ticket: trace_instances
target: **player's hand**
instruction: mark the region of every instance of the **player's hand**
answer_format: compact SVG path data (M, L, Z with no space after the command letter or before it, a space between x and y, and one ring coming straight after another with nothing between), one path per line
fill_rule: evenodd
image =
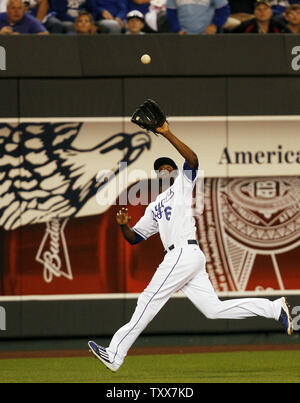
M119 225L124 225L128 224L131 220L131 218L132 217L128 216L128 209L124 207L120 210L119 210L116 216L116 220Z

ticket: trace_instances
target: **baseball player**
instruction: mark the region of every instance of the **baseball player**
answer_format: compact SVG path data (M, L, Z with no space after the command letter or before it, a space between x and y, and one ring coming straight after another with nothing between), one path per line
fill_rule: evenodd
M212 319L242 319L254 316L260 316L281 321L285 327L286 332L290 335L293 330L292 321L287 303L284 297L272 301L264 298L246 298L221 301L216 294L210 281L205 268L206 259L198 244L196 237L196 227L195 220L192 214L192 195L197 176L198 162L197 155L185 144L171 132L166 119L161 126L155 128L155 132L160 134L171 143L185 160L182 171L179 172L174 161L168 158L159 158L153 163L162 184L170 176L170 186L165 190L161 187L161 192L156 199L147 206L143 217L135 224L133 228L129 226L130 219L127 208L122 208L117 214L116 219L121 228L124 237L131 245L146 240L154 234L159 233L165 251L163 260L146 288L139 296L136 308L129 322L119 329L112 338L107 348L97 345L93 340L88 343L91 351L105 366L114 372L121 367L129 349L141 333L174 293L181 290L206 317ZM147 127L139 121L144 118L138 119L140 127Z

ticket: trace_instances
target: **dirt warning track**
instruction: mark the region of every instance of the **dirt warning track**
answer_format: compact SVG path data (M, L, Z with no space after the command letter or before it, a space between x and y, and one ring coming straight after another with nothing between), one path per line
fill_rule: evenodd
M300 350L300 344L278 344L270 345L261 344L257 345L240 345L218 346L182 346L160 347L140 347L132 348L127 355L144 355L167 354L209 353L244 351L268 351L291 350ZM92 356L87 347L85 350L53 350L31 351L12 351L0 352L0 359L25 358L45 358L54 357L58 358L63 357L85 357Z

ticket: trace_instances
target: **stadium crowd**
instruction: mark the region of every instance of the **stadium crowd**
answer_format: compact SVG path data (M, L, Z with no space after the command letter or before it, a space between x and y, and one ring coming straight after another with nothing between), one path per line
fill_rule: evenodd
M300 0L172 0L26 0L0 0L0 34L6 35L27 34L67 34L71 35L82 34L145 34L150 33L201 34L213 35L220 33L300 33Z

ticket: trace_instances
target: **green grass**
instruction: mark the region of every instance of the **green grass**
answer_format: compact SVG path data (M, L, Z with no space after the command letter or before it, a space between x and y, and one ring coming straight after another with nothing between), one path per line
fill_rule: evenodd
M238 382L247 383L251 382L260 383L300 383L300 351L256 351L254 352L240 352L192 354L143 356L128 356L124 364L117 373L113 373L105 368L101 362L94 358L44 358L22 359L0 359L0 383L74 383L115 383L211 383Z

